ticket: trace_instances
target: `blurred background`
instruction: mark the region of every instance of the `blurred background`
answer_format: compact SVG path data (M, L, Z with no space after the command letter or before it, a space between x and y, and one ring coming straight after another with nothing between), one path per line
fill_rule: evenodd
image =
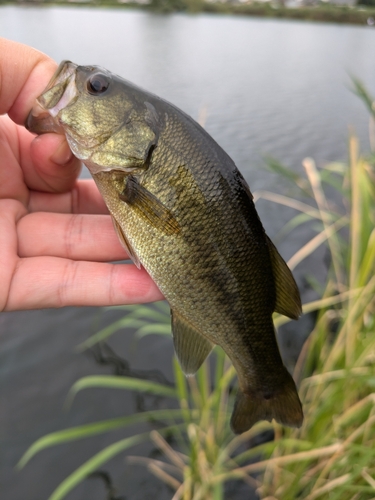
M204 14L161 14L132 10L90 8L81 6L27 7L6 5L0 7L0 36L30 45L44 52L57 61L68 59L76 63L100 65L173 103L199 121L233 159L254 192L265 190L291 195L290 186L267 168L268 158L274 158L298 173L303 172L302 159L313 157L318 165L346 159L349 130L355 131L364 150L369 149L367 110L352 90L351 75L364 83L370 93L375 94L375 29L367 26L355 26ZM19 473L14 466L29 445L44 434L70 426L133 413L138 402L130 395L108 391L87 391L78 397L68 411L63 410L63 404L71 384L84 375L113 373L110 365L99 364L92 353L77 354L74 347L102 327L120 317L121 311L90 308L67 308L60 310L0 313L0 497L9 500L41 500L47 498L59 482L94 453L116 439L116 433L44 450ZM143 340L135 349L130 330L126 335L112 337L110 343L112 349L136 370L149 369L160 370L168 380L172 380L171 358L173 350L170 337L154 337ZM119 493L128 499L171 498L170 491L144 469L126 466L122 458L108 462L106 467ZM284 239L278 238L278 233L294 212L260 199L257 209L267 232L277 245L284 258L288 260L309 238L308 231L301 230ZM287 364L291 367L309 330L309 317L280 331L279 341ZM315 296L304 276L310 272L323 281L327 266L325 251L321 249L294 271L305 300L312 300ZM95 477L83 483L67 496L69 500L101 500L107 498L103 481Z

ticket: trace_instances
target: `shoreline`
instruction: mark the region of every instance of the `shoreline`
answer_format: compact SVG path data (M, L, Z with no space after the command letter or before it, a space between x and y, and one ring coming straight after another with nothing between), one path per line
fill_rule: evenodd
M180 13L197 14L201 13L220 14L238 16L261 17L272 19L284 19L314 22L360 25L371 27L375 25L375 7L355 6L355 7L327 4L311 6L289 7L268 3L248 3L238 4L209 2L202 0L153 0L149 3L141 3L124 0L78 0L16 1L0 1L0 5L33 6L79 6L99 8L107 7L109 8L134 9L156 13Z

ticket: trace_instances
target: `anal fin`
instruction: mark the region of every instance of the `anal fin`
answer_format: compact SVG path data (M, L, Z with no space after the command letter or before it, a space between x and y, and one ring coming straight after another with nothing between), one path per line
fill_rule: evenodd
M121 244L131 259L138 269L142 268L141 267L141 264L135 252L128 241L121 227L114 217L112 216L111 216L114 227Z
M210 353L213 348L213 344L203 336L183 318L179 314L172 310L172 328L175 351L183 372L187 375L191 375L195 374Z

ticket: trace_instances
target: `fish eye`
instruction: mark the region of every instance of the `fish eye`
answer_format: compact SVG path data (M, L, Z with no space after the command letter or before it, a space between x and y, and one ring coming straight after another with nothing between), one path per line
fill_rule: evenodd
M98 95L102 94L108 89L110 82L110 80L108 76L100 73L98 73L91 76L90 77L87 81L87 89L90 94L94 95Z

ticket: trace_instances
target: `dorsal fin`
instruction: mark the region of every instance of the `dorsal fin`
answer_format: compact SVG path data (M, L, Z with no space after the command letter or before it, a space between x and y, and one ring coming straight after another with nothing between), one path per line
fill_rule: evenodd
M187 375L191 375L195 374L210 353L213 347L212 343L204 337L176 312L171 309L172 319L172 329L175 351L183 372Z
M272 242L267 235L267 240L272 266L276 290L276 298L275 311L292 319L298 319L302 312L301 300L298 288L293 276L292 273Z

